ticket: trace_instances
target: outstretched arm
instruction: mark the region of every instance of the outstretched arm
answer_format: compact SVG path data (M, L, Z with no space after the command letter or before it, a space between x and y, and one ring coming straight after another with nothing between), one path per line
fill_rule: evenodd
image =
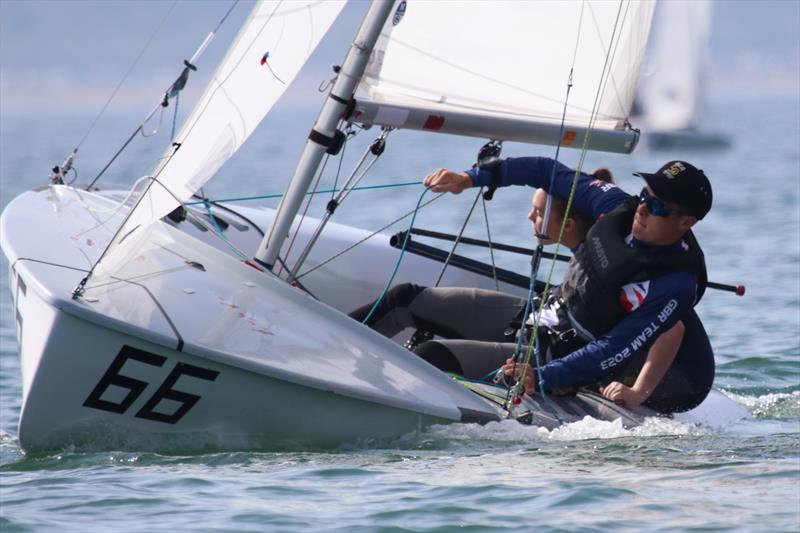
M600 388L600 393L605 397L621 405L634 406L640 405L646 401L661 381L674 360L682 341L685 329L683 322L677 322L673 327L658 338L650 348L645 362L641 369L633 386L629 387L619 382L613 382L606 386Z
M551 194L565 201L571 194L575 170L549 158L543 157L518 157L503 159L493 170L475 167L465 172L440 169L426 176L424 184L432 187L432 192L449 192L457 194L469 187L523 185L538 188L543 188ZM612 184L593 179L590 175L580 173L574 198L574 207L590 217L596 218L617 206L629 196Z

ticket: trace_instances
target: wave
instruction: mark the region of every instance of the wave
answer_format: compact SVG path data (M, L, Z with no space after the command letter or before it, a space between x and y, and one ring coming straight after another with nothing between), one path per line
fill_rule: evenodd
M800 391L797 390L789 392L768 393L761 395L752 395L738 394L731 392L725 393L739 403L743 404L751 413L754 417L761 418L793 418L800 417Z

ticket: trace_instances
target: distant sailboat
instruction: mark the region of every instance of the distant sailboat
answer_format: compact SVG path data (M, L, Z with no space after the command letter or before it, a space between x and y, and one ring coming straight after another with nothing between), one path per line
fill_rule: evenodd
M656 8L650 42L646 55L635 106L636 121L643 129L646 146L656 149L675 148L716 149L728 147L731 142L726 134L707 130L703 122L705 98L705 82L709 61L708 51L712 12L711 2L707 0L674 0L660 3Z

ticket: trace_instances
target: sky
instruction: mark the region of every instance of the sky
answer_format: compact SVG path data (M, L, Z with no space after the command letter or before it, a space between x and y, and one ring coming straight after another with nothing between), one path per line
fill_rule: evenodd
M99 97L103 101L129 68L155 28L164 23L128 79L117 101L141 100L141 91L155 86L155 94L165 89L180 70L182 60L190 56L232 3L228 0L105 0L0 0L0 111L4 114L32 109L61 111L96 106ZM800 0L714 0L708 81L713 92L766 90L800 92ZM339 62L367 4L364 0L355 0L346 7L337 25L323 43L311 66ZM214 64L249 10L249 0L241 0L205 57L208 65ZM314 95L294 94L295 98L302 99Z

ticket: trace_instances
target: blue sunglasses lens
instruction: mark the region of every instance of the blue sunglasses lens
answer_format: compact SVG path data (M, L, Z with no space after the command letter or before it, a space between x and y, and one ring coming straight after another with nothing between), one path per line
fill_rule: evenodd
M667 207L662 201L655 197L650 195L645 189L642 189L639 196L639 202L645 204L649 213L652 215L662 217L667 217L674 211Z

